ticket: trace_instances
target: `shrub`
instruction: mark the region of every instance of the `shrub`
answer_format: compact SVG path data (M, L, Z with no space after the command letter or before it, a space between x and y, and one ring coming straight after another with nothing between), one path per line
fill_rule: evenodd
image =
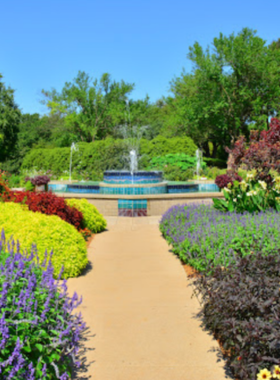
M107 225L106 221L102 215L99 212L95 206L89 203L87 199L69 199L65 201L68 205L75 208L81 212L83 216L83 222L82 220L83 228L84 228L88 229L94 233L97 233L105 230Z
M67 287L65 281L60 285L53 277L54 270L48 256L40 268L36 263L36 246L23 256L20 252L20 246L11 241L5 245L4 229L0 243L0 331L1 339L0 346L1 352L0 369L1 379L12 379L31 380L40 379L44 380L51 379L71 379L70 367L72 363L79 364L75 359L78 349L78 344L85 326L80 315L74 315L73 312L81 302L76 293L70 298L67 293Z
M225 169L227 168L227 164L226 160L224 160L216 158L207 157L203 157L203 161L209 166L214 167L218 167L220 169Z
M241 166L245 166L247 170L256 170L256 180L263 180L267 182L271 182L270 170L272 169L280 172L280 121L272 117L269 130L260 132L258 131L251 131L250 140L248 146L247 145L244 135L236 142L232 150L228 149L227 150L231 157L231 166L234 171L237 171Z
M10 191L8 184L8 182L5 175L6 173L0 170L0 195L3 194L8 194Z
M234 265L230 265L225 269L221 267L217 267L212 276L203 276L197 279L195 284L202 296L204 325L212 331L222 344L227 354L227 360L235 378L244 380L255 379L258 372L264 368L270 368L280 362L280 327L279 323L280 307L279 277L280 269L280 262L279 251L276 256L267 255L265 250L237 261Z
M36 192L15 192L7 199L16 203L22 203L26 204L31 211L35 212L39 212L48 215L58 215L61 219L74 226L78 229L82 228L82 223L83 217L82 213L75 208L67 205L64 199L50 192L34 193Z
M63 265L64 267L63 277L65 278L78 276L88 263L87 257L86 244L81 234L71 225L65 222L55 215L51 216L27 210L22 205L13 203L0 203L0 225L5 231L8 236L13 235L14 239L19 240L23 249L30 249L34 243L37 245L38 255L41 264L43 262L46 250L53 250L52 262L54 267L54 275L58 276Z
M128 164L126 157L129 151L127 141L109 138L104 140L96 141L92 143L79 143L79 150L73 154L73 176L79 179L102 180L104 171L114 169L118 170L128 168ZM159 136L152 140L141 139L140 144L140 152L139 169L144 169L148 167L152 158L158 156L163 156L167 154L184 153L190 156L194 156L197 148L192 139L187 137L183 138L179 137L169 139L161 136ZM52 174L57 177L63 175L69 170L70 148L56 148L52 149L32 149L24 158L21 169L23 171L28 171L34 168L42 170L51 170Z
M172 207L164 214L160 223L160 229L163 235L166 239L173 247L173 252L178 255L183 262L191 265L199 271L211 273L216 266L220 265L225 267L234 262L240 257L244 257L260 250L265 254L272 254L278 251L280 244L280 214L273 210L269 210L264 213L254 214L246 213L242 214L221 212L208 205L202 205L193 204L189 205L180 205Z
M189 169L184 171L177 166L168 165L163 168L164 179L170 181L186 181L192 179L194 176L194 171L193 169Z
M207 167L203 169L202 174L202 175L207 177L209 179L213 179L215 180L217 176L221 175L226 174L226 169L220 169L217 167Z
M185 171L191 169L193 174L196 167L197 159L195 156L190 156L183 153L179 153L175 154L168 154L164 156L161 156L153 157L150 162L150 169L155 169L162 170L165 166L169 165L171 166L178 167L183 171ZM202 169L206 167L206 165L203 161L202 165Z
M227 183L229 184L222 190L226 199L213 199L214 207L220 211L229 212L235 211L241 213L247 211L252 213L267 210L265 209L272 208L280 212L280 177L277 177L269 186L266 182L254 179L254 174L248 174L246 180L241 182L236 181Z
M221 189L228 187L229 184L233 185L233 182L236 181L240 182L242 181L242 177L235 173L233 176L231 176L227 174L220 175L216 177L215 182L216 185Z
M47 185L50 181L50 177L46 175L42 175L40 176L36 176L32 178L27 177L26 180L27 181L31 181L31 182L34 186L38 186Z

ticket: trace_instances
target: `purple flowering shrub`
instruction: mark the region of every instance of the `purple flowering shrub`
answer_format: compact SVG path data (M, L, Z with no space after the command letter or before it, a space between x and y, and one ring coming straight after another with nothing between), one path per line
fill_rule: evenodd
M234 379L255 380L259 371L264 368L271 369L280 363L280 326L279 322L280 308L279 276L280 270L280 257L279 250L277 255L264 256L262 251L239 260L235 265L229 265L226 269L218 266L211 276L202 276L195 281L196 289L201 295L203 303L202 314L205 327L212 331L217 339L221 342L226 353L226 359L234 375Z
M182 261L192 266L199 271L209 273L213 272L214 268L219 265L226 267L231 263L235 263L240 258L261 250L264 255L277 253L280 246L280 213L274 210L267 210L264 212L253 214L247 212L240 214L235 212L227 213L216 210L212 205L197 204L175 205L167 211L163 216L160 223L160 230L167 241L172 247L174 253L179 256Z
M82 332L85 328L81 315L72 314L82 301L75 292L72 298L68 296L66 282L53 279L54 270L51 263L51 256L46 255L44 264L39 267L35 245L30 253L21 254L19 245L12 241L6 242L3 230L0 242L0 379L34 380L38 379L47 380L57 379L66 380L71 378L71 366L80 364L75 359Z

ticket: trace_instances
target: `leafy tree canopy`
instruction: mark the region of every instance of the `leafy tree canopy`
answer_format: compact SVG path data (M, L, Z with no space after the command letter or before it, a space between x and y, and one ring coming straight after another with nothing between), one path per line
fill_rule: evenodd
M46 98L45 103L49 109L51 115L60 115L64 117L64 127L72 137L76 136L76 140L90 142L96 138L101 139L112 133L114 126L124 122L124 118L126 106L126 99L133 89L134 85L123 81L119 82L113 81L108 73L103 74L100 79L93 80L86 72L79 71L77 77L71 82L66 82L61 92L59 92L54 89L50 91L42 91Z
M213 40L213 46L204 50L199 43L195 43L189 50L188 57L193 63L193 71L189 75L183 71L180 77L174 79L171 84L171 90L174 96L168 99L168 103L173 110L172 117L169 122L177 132L187 134L193 138L198 145L205 146L206 142L211 141L214 145L214 150L220 145L231 145L241 134L248 137L250 125L257 129L267 129L269 117L278 114L280 110L280 50L266 45L266 41L256 35L255 31L245 28L238 35L232 34L227 37L222 34Z
M5 159L14 151L17 139L18 127L20 120L21 114L14 100L14 91L10 88L5 86L4 82L2 80L2 76L0 73L0 161L3 161Z

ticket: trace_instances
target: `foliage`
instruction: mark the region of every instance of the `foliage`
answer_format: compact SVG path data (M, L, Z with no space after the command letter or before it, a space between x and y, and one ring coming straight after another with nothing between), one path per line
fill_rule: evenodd
M36 263L37 253L34 245L29 252L22 255L20 251L20 246L13 241L6 243L3 229L0 243L1 261L0 270L0 292L1 296L0 309L1 360L0 365L1 379L40 379L44 380L65 379L71 379L71 363L79 364L74 357L78 352L79 341L82 333L85 328L81 315L73 314L74 310L79 306L81 302L76 293L72 297L68 297L66 281L60 284L52 278L54 270L50 261L50 257L46 254L46 261L39 267Z
M225 270L222 266L217 267L211 276L202 276L197 279L195 284L202 296L203 304L203 313L205 326L212 331L222 344L227 354L227 360L235 378L244 380L255 379L258 372L264 368L270 368L274 365L279 363L280 357L279 343L280 337L279 317L280 311L280 304L279 281L280 263L279 252L275 255L269 255L259 247L260 251L246 257L229 266Z
M4 195L9 194L10 190L8 185L7 174L7 173L0 170L0 197L2 196L6 196Z
M160 223L160 230L168 243L172 245L172 250L184 263L188 263L196 269L203 272L212 273L214 268L219 265L226 267L231 263L235 263L238 257L244 257L260 250L266 255L277 252L280 242L280 236L279 232L280 224L280 214L273 210L268 210L264 213L253 214L247 213L241 214L220 212L209 205L197 204L192 204L188 205L178 205L171 208L164 214Z
M0 225L4 229L7 236L13 235L14 239L20 242L22 249L30 250L34 243L37 247L40 264L44 262L45 250L53 250L52 261L55 277L58 277L62 267L64 267L63 278L75 277L79 275L86 266L88 262L87 256L86 245L85 241L80 233L71 225L65 222L55 215L46 215L36 212L32 212L26 209L26 207L19 204L11 203L0 203Z
M128 154L128 142L125 140L114 140L109 138L104 140L98 141L91 143L78 143L79 150L73 154L73 178L79 175L83 177L76 179L98 180L102 180L104 170L120 170L128 167L128 162L126 158ZM35 169L45 171L50 170L54 177L59 177L69 170L70 156L70 148L56 148L54 149L33 149L25 156L22 166L22 171ZM148 167L152 158L158 156L162 156L167 154L182 153L189 155L194 155L197 148L190 138L179 138L169 139L159 136L152 140L141 139L140 144L140 157L139 168L144 169Z
M225 169L220 169L217 167L205 167L202 172L202 175L208 178L209 179L214 179L214 181L217 177L218 176L226 174L227 170Z
M17 203L22 203L27 205L29 210L35 212L39 212L48 215L56 215L63 220L72 225L77 229L82 228L83 214L75 208L67 205L64 199L50 192L43 192L39 193L31 192L25 192L21 191L19 192L14 192L10 193L8 197L4 198L5 201L11 201Z
M43 176L36 176L32 178L26 177L26 182L29 181L34 185L32 186L38 186L47 185L50 181L50 177L45 175L41 175Z
M248 174L247 179L240 182L236 181L227 183L227 187L224 187L223 191L225 199L213 199L214 207L220 211L229 212L235 211L241 213L247 211L253 213L266 210L266 209L273 208L280 212L280 177L277 177L275 181L274 180L269 187L265 181L256 180L253 174Z
M35 187L32 183L31 181L27 181L24 186L25 190L25 191L29 191L33 192L35 188Z
M161 170L166 166L168 165L173 166L177 166L183 171L190 169L194 171L197 163L197 158L194 156L190 156L186 154L182 153L178 153L174 154L168 154L164 156L160 156L154 157L151 160L149 169L156 169ZM206 165L203 161L202 166L202 170Z
M92 141L96 138L103 138L112 132L113 126L124 123L124 116L126 108L126 99L133 89L135 85L123 82L119 82L113 81L108 73L103 74L99 80L90 78L90 76L84 72L79 71L77 77L71 82L66 82L60 93L55 90L42 92L46 97L46 103L52 115L64 115L64 125L69 136L73 138L78 136L78 141L84 141L88 142ZM61 135L61 130L57 130L57 138L66 137Z
M224 160L216 158L207 157L203 157L203 161L209 166L216 167L220 169L224 169L227 168L227 162Z
M18 127L20 120L20 112L14 100L14 92L10 87L6 88L2 80L2 76L0 73L0 161L2 161L8 157L15 148L15 146L17 139Z
M192 169L188 169L184 171L179 167L175 165L174 166L170 165L166 165L165 167L164 165L163 171L164 179L170 181L187 181L193 178L194 176L194 170Z
M240 137L238 141L236 141L232 150L227 149L231 156L231 170L238 170L240 166L244 167L248 170L256 170L256 178L265 181L269 183L272 179L270 173L271 170L276 170L279 174L280 170L280 121L272 117L269 130L260 132L256 131L251 131L249 144L247 148L245 137L244 136Z
M242 177L241 177L236 173L235 172L232 176L227 174L220 175L216 177L215 182L216 185L221 189L225 188L226 187L230 184L231 185L233 185L234 181L242 182L240 181L242 181Z
M105 230L107 225L107 223L103 216L101 215L95 206L90 203L89 203L87 199L67 199L66 202L69 206L78 210L82 213L83 217L83 222L82 220L83 228L88 229L94 233L97 233Z
M175 79L170 86L174 96L167 99L167 104L171 111L169 122L164 124L171 132L192 137L197 145L204 148L207 154L209 142L213 143L213 157L217 155L218 147L229 146L242 134L248 136L251 123L258 129L266 129L269 118L280 112L280 89L278 85L280 77L279 67L280 61L280 50L270 48L263 39L258 36L255 31L245 28L240 33L226 36L221 33L218 37L214 38L212 46L205 49L197 42L189 49L188 59L194 64L192 73L182 72L181 76Z

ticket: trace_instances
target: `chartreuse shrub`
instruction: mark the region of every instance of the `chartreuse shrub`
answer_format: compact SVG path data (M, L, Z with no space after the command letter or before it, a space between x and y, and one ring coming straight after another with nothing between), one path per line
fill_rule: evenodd
M95 206L89 203L87 199L69 199L65 201L68 205L75 208L81 212L83 216L83 228L87 228L88 229L92 232L94 233L98 233L105 230L107 225L107 223L103 216L101 215Z
M214 268L219 265L226 267L231 263L235 263L238 258L253 254L261 250L264 255L277 253L280 246L280 213L274 210L269 210L255 214L247 213L242 214L234 213L225 213L217 210L213 207L209 205L188 204L175 206L171 208L164 214L160 223L160 229L163 235L173 248L173 252L178 255L183 262L189 264L199 271L209 273L213 272Z
M4 228L7 236L13 235L14 239L19 241L23 249L30 249L34 243L36 244L40 261L41 264L44 260L45 251L53 250L52 262L54 269L54 274L57 278L61 270L62 266L64 267L63 278L75 277L80 274L83 268L85 268L88 262L86 247L86 243L81 234L71 225L62 220L57 216L47 215L27 210L27 206L23 206L19 204L11 203L0 203L0 229Z
M0 241L0 371L0 378L4 380L12 379L23 380L53 380L57 379L66 380L71 378L71 366L80 364L75 359L82 333L85 328L81 315L72 313L81 302L76 293L72 297L68 297L66 282L55 281L53 275L55 271L51 263L50 258L47 254L44 262L38 267L36 245L22 255L20 245L12 241L6 243L3 229ZM13 208L8 205L10 210L21 216L20 206L15 204ZM44 220L49 219L54 223L57 218L42 216ZM4 211L6 218L7 213L1 207L1 215ZM20 223L16 226L22 232ZM39 261L43 260L40 255ZM32 227L28 223L28 228Z
M225 350L228 363L233 373L233 378L243 380L268 379L275 378L280 379L280 369L280 326L279 322L280 308L279 276L280 270L280 251L275 255L267 255L266 251L261 251L248 256L225 268L218 266L211 276L201 276L195 281L196 288L202 296L203 306L202 313L205 326L213 332L215 336L222 344Z

